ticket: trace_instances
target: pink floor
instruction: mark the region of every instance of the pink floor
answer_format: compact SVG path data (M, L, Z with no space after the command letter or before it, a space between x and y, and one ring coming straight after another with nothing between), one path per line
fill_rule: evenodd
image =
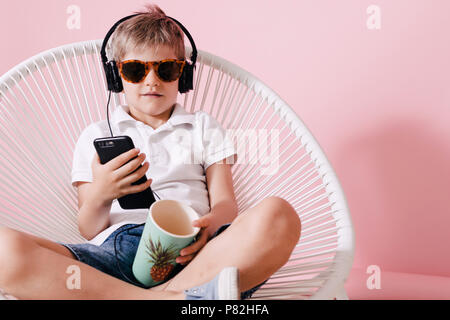
M351 272L346 282L345 287L349 299L362 300L379 300L383 299L388 300L412 300L416 299L421 300L446 300L450 299L450 277L445 277L421 274L413 274L385 271L381 270L380 285L380 289L368 289L367 280L373 273L366 273L366 270L354 268Z

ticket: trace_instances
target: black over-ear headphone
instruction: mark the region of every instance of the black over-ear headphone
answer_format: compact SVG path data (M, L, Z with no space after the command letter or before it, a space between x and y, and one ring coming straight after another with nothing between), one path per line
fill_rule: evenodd
M116 22L106 35L101 48L101 57L107 82L108 90L114 92L120 92L123 90L123 86L121 77L115 61L113 60L108 61L105 50L108 40L119 24L135 16L142 14L143 13L138 13L123 18ZM168 17L177 24L188 38L192 46L191 63L186 61L181 77L179 79L179 85L178 89L180 93L185 93L192 89L193 89L193 75L197 58L197 49L192 37L188 31L180 22L173 18Z

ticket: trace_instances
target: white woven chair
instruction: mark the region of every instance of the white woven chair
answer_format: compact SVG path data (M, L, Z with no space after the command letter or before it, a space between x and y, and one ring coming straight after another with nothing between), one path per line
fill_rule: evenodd
M354 234L351 219L345 198L337 177L316 140L292 109L268 87L246 71L223 59L200 50L194 82L195 91L180 96L180 102L187 111L205 110L218 120L226 129L233 129L237 137L250 135L246 150L238 150L239 160L232 168L235 190L240 213L265 198L274 195L288 200L298 213L302 222L301 237L288 262L273 275L268 282L254 294L253 299L320 299L347 298L343 285L350 271L354 253ZM66 45L49 50L30 58L0 77L0 224L55 241L74 242L87 241L79 234L76 222L77 210L76 192L69 183L74 146L81 131L90 123L106 118L107 90L99 55L102 39ZM123 94L113 94L112 107L125 102ZM256 135L266 132L267 140L260 137L255 140L251 136L252 129ZM258 152L250 152L255 147L258 142Z

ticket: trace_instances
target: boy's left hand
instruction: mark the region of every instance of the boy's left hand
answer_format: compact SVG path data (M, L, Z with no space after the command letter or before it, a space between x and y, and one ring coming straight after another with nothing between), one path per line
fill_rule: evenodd
M184 248L180 252L180 256L176 257L176 262L184 265L191 261L195 256L205 245L208 241L210 236L208 228L211 223L211 218L212 214L209 213L196 220L192 222L193 227L199 227L201 228L196 238L196 242Z

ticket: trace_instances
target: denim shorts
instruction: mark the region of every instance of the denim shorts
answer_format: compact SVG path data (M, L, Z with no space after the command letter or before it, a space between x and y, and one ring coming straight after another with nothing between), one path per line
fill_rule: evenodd
M72 244L60 243L70 250L79 261L89 265L103 272L122 280L137 286L144 287L134 276L132 270L132 266L144 227L144 225L130 224L122 226L113 232L100 246L88 243L76 244ZM241 293L241 299L247 299L267 281L267 280L251 289ZM172 278L185 267L180 264L176 264L168 279ZM213 235L211 239L217 236L227 228L231 224L224 224ZM114 242L117 234L116 244L117 258L116 259ZM120 232L125 229L129 229L122 232Z

